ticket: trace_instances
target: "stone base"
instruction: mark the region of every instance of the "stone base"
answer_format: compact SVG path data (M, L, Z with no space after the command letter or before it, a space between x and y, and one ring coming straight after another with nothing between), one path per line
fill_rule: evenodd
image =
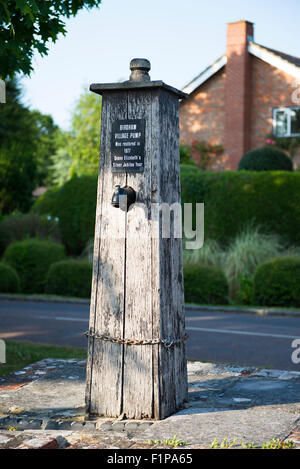
M234 446L239 446L242 442L260 445L273 438L290 439L300 446L300 428L297 422L300 416L300 373L291 371L266 370L218 365L196 362L188 363L189 393L189 401L182 410L162 421L105 419L85 420L85 406L84 402L86 361L80 360L71 360L45 359L0 379L0 448L73 448L137 448L166 447L166 440L176 437L187 448L208 448L214 439L220 442L225 438L229 440L237 439Z

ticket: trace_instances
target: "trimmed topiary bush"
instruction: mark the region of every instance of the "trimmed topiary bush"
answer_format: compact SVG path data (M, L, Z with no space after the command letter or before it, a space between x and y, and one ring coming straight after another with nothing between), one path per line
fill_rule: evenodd
M277 257L265 262L258 267L255 273L254 280L254 303L258 305L267 306L282 306L286 307L291 306L296 307L300 307L300 258L288 257Z
M289 171L293 171L293 165L291 159L282 151L275 148L269 147L264 147L250 151L243 156L239 163L238 170L259 171L273 171L278 170Z
M228 284L224 273L219 269L215 267L193 264L185 265L184 272L184 282L185 300L187 303L206 304L218 304L220 305L228 303Z
M20 278L20 290L25 293L40 293L44 291L46 280L46 276L49 269L50 265L65 258L65 251L63 245L52 241L45 241L34 239L30 239L22 241L17 241L10 244L4 252L3 261L8 264L16 270Z
M20 287L20 280L18 275L16 271L12 267L1 262L0 263L0 293L15 293L19 291Z
M52 294L85 298L89 298L91 292L92 270L92 264L86 261L68 260L55 263L50 266L47 276L46 292Z
M59 188L53 188L37 199L33 207L32 211L38 213L52 216L59 218L59 224L62 240L69 254L77 255L81 253L90 238L94 236L95 217L97 194L97 175L91 176L75 177Z

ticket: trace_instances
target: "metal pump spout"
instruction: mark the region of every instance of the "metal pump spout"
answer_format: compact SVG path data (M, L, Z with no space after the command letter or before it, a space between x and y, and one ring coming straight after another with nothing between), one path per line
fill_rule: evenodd
M111 204L116 208L120 208L122 210L127 212L132 204L134 204L136 200L136 193L132 187L126 186L122 188L121 189L120 185L116 185L114 191L112 198Z

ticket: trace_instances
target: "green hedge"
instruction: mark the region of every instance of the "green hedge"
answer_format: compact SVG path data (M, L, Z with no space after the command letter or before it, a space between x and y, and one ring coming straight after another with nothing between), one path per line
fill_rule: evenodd
M0 292L3 293L15 293L19 291L20 287L20 280L18 275L16 271L12 267L1 262L0 263Z
M91 293L92 269L92 264L86 261L67 260L69 261L63 261L52 264L49 270L47 277L46 292L52 294L56 294L66 296L71 296L85 298L89 298Z
M185 301L186 303L207 304L212 304L223 305L228 303L228 283L224 274L221 270L215 267L196 264L189 264L184 267L184 283Z
M286 240L294 244L299 244L300 222L300 172L266 171L257 172L243 171L232 171L216 172L202 171L195 167L187 165L181 167L182 202L190 203L205 202L205 239L214 239L224 244L229 242L252 221L254 225L262 225L264 230L285 236ZM48 191L37 200L33 208L35 212L46 214L59 218L59 224L63 242L70 254L79 254L94 233L97 190L97 176L86 176L72 179L60 188Z
M293 171L293 164L291 159L282 151L275 148L269 147L265 147L261 148L250 151L243 156L239 163L238 170L263 171L277 170L288 171Z
M279 258L274 258L258 266L254 278L254 301L256 305L269 306L300 307L300 258L286 257L277 257Z
M19 241L30 238L49 239L60 242L61 238L58 223L55 219L34 213L16 213L5 217L0 222L0 255L2 255L4 251L11 242L15 241Z
M47 273L51 264L65 258L65 251L63 245L50 241L44 241L32 239L21 241L17 241L10 244L4 253L3 261L15 269L19 273L21 283L20 288L23 293L40 293L44 291Z
M284 236L291 244L299 244L300 222L300 172L270 172L266 171L262 172L239 171L209 172L186 166L181 167L182 201L191 203L204 202L205 239L215 239L223 244L231 241L246 226L251 222L255 225L261 225L265 231L277 233Z
M62 240L66 248L68 253L76 255L81 253L89 239L94 236L94 231L97 191L97 176L85 176L81 177L76 177L72 179L59 188L55 188L48 191L36 201L32 209L33 212L50 215L54 217L58 217Z

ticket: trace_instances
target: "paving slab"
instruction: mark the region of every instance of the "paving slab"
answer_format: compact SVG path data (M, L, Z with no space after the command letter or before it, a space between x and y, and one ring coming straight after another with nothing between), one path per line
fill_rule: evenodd
M86 420L84 403L86 362L82 360L69 360L45 359L0 379L0 448L36 449L91 448L144 448L164 446L166 440L176 437L187 448L209 448L213 440L236 439L238 446L242 440L245 444L253 442L259 446L273 438L290 439L300 448L300 373L281 370L262 370L251 367L239 367L197 362L188 362L189 399L179 412L161 421L140 420L136 421L124 419L102 418L95 420Z

